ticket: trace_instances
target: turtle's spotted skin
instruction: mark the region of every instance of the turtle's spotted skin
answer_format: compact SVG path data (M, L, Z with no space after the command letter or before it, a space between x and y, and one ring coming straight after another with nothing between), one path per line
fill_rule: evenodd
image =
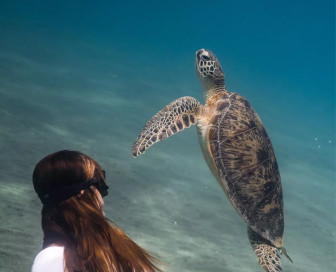
M262 268L268 272L281 272L280 252L291 260L283 246L284 218L283 209L283 199L280 175L274 151L269 137L259 117L248 101L237 93L231 93L226 90L223 70L215 55L210 51L203 49L197 51L195 60L196 72L202 86L206 105L201 105L197 100L191 97L182 97L170 103L149 120L140 133L133 146L132 152L134 157L141 155L152 145L192 125L197 124L198 135L204 157L210 169L225 192L230 201L238 213L248 225L248 237Z
M284 224L282 194L281 182L278 167L271 142L263 125L259 117L247 100L238 94L225 92L218 94L208 102L211 103L216 102L216 108L211 119L209 121L207 133L205 137L209 151L211 157L219 175L219 182L232 204L249 226L275 245L281 247Z

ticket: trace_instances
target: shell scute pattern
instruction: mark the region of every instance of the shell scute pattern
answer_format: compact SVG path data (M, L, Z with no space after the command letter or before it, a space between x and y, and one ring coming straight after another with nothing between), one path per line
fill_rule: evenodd
M209 149L215 165L220 175L222 186L233 205L247 223L256 231L272 242L279 238L282 238L283 230L283 208L280 176L272 145L264 127L259 117L246 99L237 94L233 93L230 97L218 102L218 108L222 108L223 103L230 106L221 111L221 115L217 111L210 121L211 127L208 131Z
M242 97L236 95L230 97L231 103L230 109L227 113L220 126L221 130L228 131L228 136L226 137L225 134L221 134L222 138L219 140L223 140L223 137L228 138L233 137L240 133L242 133L247 130L251 130L259 127L259 128L263 127L263 126L259 118L249 103L247 104L245 103L246 99L242 100Z

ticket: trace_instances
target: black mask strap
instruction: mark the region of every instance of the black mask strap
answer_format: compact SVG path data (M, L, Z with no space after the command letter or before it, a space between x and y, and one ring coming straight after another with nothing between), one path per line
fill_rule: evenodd
M98 184L97 183L96 179L91 179L87 181L82 183L64 187L58 189L53 191L52 193L42 195L38 195L41 200L42 204L47 205L56 204L61 202L77 194L82 190L86 190L90 188L90 186Z
M108 191L109 187L107 185L105 181L105 172L106 171L102 170L104 177L104 179L100 179L97 168L95 170L93 178L87 181L80 183L68 186L63 187L55 190L52 192L48 194L38 195L41 200L42 204L47 205L52 205L57 204L69 198L78 194L81 190L85 190L89 189L91 185L95 186L102 196L103 197L107 195L108 195Z

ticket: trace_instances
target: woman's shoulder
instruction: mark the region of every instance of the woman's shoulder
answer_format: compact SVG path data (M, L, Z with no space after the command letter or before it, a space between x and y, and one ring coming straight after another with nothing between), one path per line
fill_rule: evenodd
M50 246L44 249L40 252L38 254L35 258L32 268L32 272L43 272L47 271L54 272L63 272L64 270L64 259L63 255L64 251L64 247L54 245L56 246Z

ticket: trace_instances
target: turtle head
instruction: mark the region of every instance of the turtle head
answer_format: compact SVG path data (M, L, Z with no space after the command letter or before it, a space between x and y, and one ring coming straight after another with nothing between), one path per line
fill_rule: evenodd
M218 60L214 54L210 51L205 49L201 49L196 52L195 62L196 68L196 73L202 85L205 94L210 91L216 89L220 89L225 90L224 78L224 74L222 70L221 66Z

